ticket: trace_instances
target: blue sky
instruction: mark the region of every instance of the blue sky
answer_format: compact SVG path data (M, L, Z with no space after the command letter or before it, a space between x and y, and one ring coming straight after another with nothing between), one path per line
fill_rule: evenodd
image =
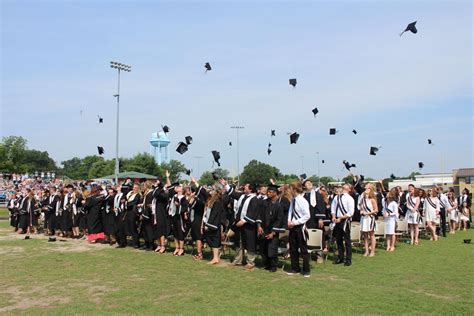
M201 156L200 171L212 168L211 150L221 150L222 167L236 173L236 147L228 147L228 141L235 141L235 132L229 127L236 124L246 126L241 132L241 167L253 158L269 163L286 173L301 173L303 156L303 171L309 174L317 173L316 151L326 163L321 165L321 174L343 178L342 159L358 164L355 172L374 177L386 177L392 173L402 176L416 170L418 161L425 162L424 172L438 172L473 166L473 128L472 1L234 1L20 1L2 1L1 9L1 136L20 135L28 139L30 148L48 151L56 161L95 154L97 145L105 146L106 158L113 158L115 150L116 73L109 67L109 61L114 60L132 65L132 72L122 75L120 156L128 156L149 150L148 139L163 123L171 127L172 155L197 172L196 156ZM195 141L186 154L181 156L174 151L176 144L187 135L192 135ZM418 34L397 35L413 20L418 20ZM266 153L270 129L276 129L278 137L271 139L273 152L269 157ZM297 145L290 145L287 131L302 134ZM370 146L382 146L377 157L368 155ZM288 78L298 78L298 86L293 90L288 84ZM205 75L203 65L209 60L214 69ZM335 136L328 136L329 127L336 127L340 132ZM316 106L321 111L314 119L311 109ZM98 126L97 115L104 117L105 123ZM426 138L431 138L435 145L428 146ZM351 133L352 128L359 131L357 137Z

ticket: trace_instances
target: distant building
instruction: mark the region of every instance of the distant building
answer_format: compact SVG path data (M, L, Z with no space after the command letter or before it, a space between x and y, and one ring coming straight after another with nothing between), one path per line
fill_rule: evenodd
M474 168L464 168L460 169L454 170L454 178L455 192L459 195L466 187L471 193L474 186Z
M408 190L408 185L411 184L418 188L427 189L431 188L436 185L437 186L443 187L443 190L447 190L448 188L453 186L454 182L452 173L434 173L432 174L424 174L415 176L415 180L411 179L397 179L389 183L389 189L399 186L404 190Z

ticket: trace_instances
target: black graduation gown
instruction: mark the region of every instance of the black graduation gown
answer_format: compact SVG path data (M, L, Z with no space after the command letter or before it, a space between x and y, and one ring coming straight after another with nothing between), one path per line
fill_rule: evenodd
M103 196L91 196L86 199L83 207L86 213L87 221L87 229L89 234L96 234L104 232L101 213L101 209L103 201Z
M48 225L47 227L50 233L54 233L54 230L58 229L59 223L58 219L59 217L57 213L56 215L56 211L58 207L58 202L60 205L60 201L61 197L56 194L54 195L49 197L48 212L49 216L48 221ZM59 208L58 211L59 213Z
M249 203L246 216L242 216L242 211L245 204L246 199L251 197L247 197L243 199L235 218L233 229L236 234L236 245L237 245L240 235L242 240L242 247L248 251L254 253L256 252L257 244L257 230L256 221L258 217L260 210L260 202L255 195ZM232 189L228 195L238 202L239 198L245 193L239 193ZM243 227L238 227L234 225L242 219L246 221Z
M172 229L173 235L177 240L184 241L186 232L188 232L187 226L187 222L185 218L185 214L189 212L188 203L185 195L180 198L175 194L170 200L168 208L170 210L170 214L172 223ZM171 214L171 203L175 203L176 210L175 215Z
M72 231L72 227L73 205L74 201L72 201L73 194L72 194L67 193L63 198L62 212L60 220L60 226L62 231L64 232L68 232ZM68 196L67 203L65 203L66 196Z
M203 240L203 234L201 233L203 217L204 213L205 205L207 197L207 192L202 187L198 187L196 191L196 196L193 203L189 205L190 213L191 232L191 236L194 241L199 240ZM219 220L219 227L222 221L222 216ZM222 212L219 213L221 216Z
M150 191L144 195L141 201L142 207L142 227L141 234L145 241L150 244L154 242L155 238L154 225L154 220L152 212L153 195L153 191Z
M115 224L115 212L113 211L114 203L114 196L108 195L107 195L104 200L104 207L103 217L104 233L107 235L111 235L115 234L116 229Z
M284 212L282 207L278 200L274 202L267 200L264 205L262 210L259 215L258 224L263 230L264 232L263 236L260 236L260 251L263 258L274 258L278 256L279 234L285 231L284 224ZM275 233L272 239L267 239L264 237L271 233Z
M28 226L36 226L38 223L37 218L35 214L35 208L37 207L37 203L35 199L33 198L25 197L21 204L20 213L19 228L20 228L24 231L26 231Z
M8 201L7 207L10 213L10 226L17 228L18 228L19 216L18 203L18 199L12 199Z
M283 212L283 226L286 230L288 227L288 216L290 204L290 202L286 197L282 196L281 196L278 201L282 208Z
M316 206L313 207L311 204L311 193L309 192L305 192L304 194L304 198L308 201L310 212L310 218L306 223L306 227L309 228L317 228L316 211Z
M132 236L135 246L138 246L139 242L138 223L139 218L138 209L137 205L140 204L141 196L138 192L134 197L132 192L128 192L130 193L130 197L126 199L124 216L125 222L125 232L127 236Z
M82 197L80 198L76 198L74 210L73 208L73 227L86 228L84 227L86 226L82 227L81 224L83 221L84 223L86 222L82 219L84 218L83 207L83 201ZM75 211L75 215L74 213Z
M48 223L50 216L50 212L48 211L49 199L49 195L45 196L45 198L44 196L39 204L40 209L41 207L41 212L45 213L44 214L44 220L43 227L46 228L48 227Z
M219 248L221 245L221 237L220 239L221 227L222 214L224 211L224 207L221 200L217 200L212 207L208 215L207 221L204 224L205 238L208 244L212 248Z
M155 204L155 213L153 217L155 239L159 239L163 236L167 237L170 233L170 224L169 217L167 212L168 198L168 192L161 188L155 188L153 192L153 201Z

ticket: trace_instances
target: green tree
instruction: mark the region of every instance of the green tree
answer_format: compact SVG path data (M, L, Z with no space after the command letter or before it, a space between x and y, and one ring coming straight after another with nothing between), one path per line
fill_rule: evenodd
M27 165L27 172L44 171L55 171L57 168L53 159L49 157L49 154L45 151L41 152L36 150L26 150L24 153L25 164Z
M269 183L270 179L277 179L281 176L280 172L277 168L272 166L268 164L263 163L256 160L252 160L245 166L243 171L240 177L241 183L265 184Z
M83 179L87 179L88 176L93 164L96 162L103 160L103 158L93 155L95 156L87 156L81 159L76 157L62 162L63 167L62 171L63 175L64 175L72 179L80 180Z
M200 180L199 178L199 183L203 185L211 185L215 183L216 181L213 177L212 173L216 173L219 179L223 178L224 179L229 179L229 171L225 169L219 168L218 168L213 171L207 171L202 174Z
M100 178L114 173L115 164L115 160L101 160L93 163L88 173L88 178L91 179L96 178Z
M329 182L336 182L336 179L332 178L334 177L327 176L323 176L323 178L322 176L320 180L322 185L323 183L326 187L327 186Z
M122 165L120 171L134 171L154 175L156 174L157 168L158 166L153 156L152 156L147 153L139 153L130 159L126 159L122 158Z
M175 160L172 160L168 163L163 163L157 167L155 174L156 175L161 178L164 178L166 169L170 172L170 179L172 182L176 182L180 180L181 176L181 174L186 172L187 169L185 165L179 161Z

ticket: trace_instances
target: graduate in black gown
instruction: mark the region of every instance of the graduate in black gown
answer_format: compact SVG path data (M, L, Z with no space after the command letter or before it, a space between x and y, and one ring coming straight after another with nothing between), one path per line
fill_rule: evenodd
M115 224L115 236L118 244L117 248L123 248L127 245L125 229L125 214L126 196L121 190L120 184L117 188L117 193L114 199Z
M100 188L97 186L92 186L90 196L86 198L86 200L83 207L86 213L87 219L87 228L88 234L87 238L89 242L94 243L97 241L104 240L105 238L104 229L103 227L101 210L104 202L104 196L100 194Z
M138 205L141 199L140 188L138 184L134 184L132 191L128 192L126 198L124 215L125 231L126 236L132 237L132 246L137 249L140 247L139 235L138 228L139 215L138 210Z
M267 194L268 198L265 202L262 210L259 215L259 219L257 221L257 230L260 241L260 250L264 263L265 269L275 272L277 271L277 262L279 239L279 233L285 232L284 223L286 221L282 207L279 202L278 187L274 185L270 185L267 189Z
M50 213L48 210L49 201L50 191L46 189L43 192L39 206L44 217L43 226L44 234L47 235L48 235L48 230L47 232L49 217L50 217Z
M73 210L73 206L75 203L75 199L74 188L70 183L65 187L66 191L63 198L62 208L62 212L60 222L61 231L63 236L72 236L72 224Z
M169 178L169 174L167 171L167 178L166 187L158 180L155 184L155 186L152 193L153 197L152 204L152 215L155 238L158 242L158 246L155 250L155 252L162 254L166 252L166 238L170 233L170 223L168 214L167 209L169 194L166 188L170 183Z
M232 228L235 233L235 238L236 246L238 245L237 253L232 264L239 266L243 264L244 255L245 249L247 252L246 264L245 268L250 270L254 268L257 248L257 229L256 222L260 209L260 203L255 194L256 190L255 186L251 184L245 184L243 192L236 192L235 188L229 186L225 180L221 180L221 184L225 186L229 196L235 200L234 210L235 212L235 219Z
M19 199L17 198L17 194L13 194L10 200L8 201L7 206L8 209L10 214L10 226L13 227L15 232L18 230L19 214Z
M114 245L116 241L115 238L115 230L116 232L115 223L115 212L113 211L114 205L114 199L116 194L116 190L112 188L108 188L106 197L104 198L104 202L105 208L103 214L104 234L105 232L107 243L108 241L110 245Z
M191 178L191 187L190 194L187 195L189 205L190 215L191 234L192 240L196 243L197 254L192 257L198 261L203 259L202 253L203 237L202 223L204 214L205 205L208 195L205 189L201 186L195 178Z
M212 250L213 257L207 264L218 264L220 260L219 250L221 245L221 228L222 214L224 211L224 207L222 203L221 197L220 190L216 189L212 189L207 198L205 205L203 220L203 228L204 235L208 245Z
M184 194L183 187L180 183L175 183L169 191L171 197L168 204L168 212L171 219L172 225L172 232L174 237L175 249L173 253L174 256L183 256L185 252L184 247L185 234L187 231L187 226L186 228L189 213L187 200Z
M80 238L80 231L81 229L80 224L82 219L84 215L83 210L83 195L81 191L80 190L76 190L75 195L75 201L73 205L72 216L72 224L73 238Z
M57 221L58 206L60 199L56 187L52 187L50 190L49 202L47 208L48 206L48 210L47 212L48 216L47 227L48 235L51 236L55 235L56 231L56 228L58 220Z
M154 220L152 212L153 199L153 192L152 183L149 181L145 181L143 184L143 196L138 207L142 209L141 214L142 225L141 228L141 235L145 242L143 249L149 251L153 251L155 243Z
M31 189L27 189L27 195L22 199L19 210L20 212L19 229L19 233L27 233L27 235L34 232L35 228L38 223L37 216L36 218L35 211L38 206L37 202L35 199L34 193Z

